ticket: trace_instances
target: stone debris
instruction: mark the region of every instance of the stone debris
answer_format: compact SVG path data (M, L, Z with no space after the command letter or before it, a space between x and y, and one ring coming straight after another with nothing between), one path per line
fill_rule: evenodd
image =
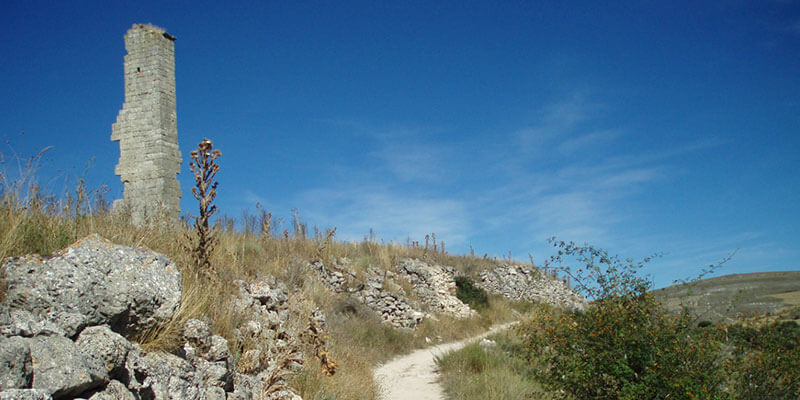
M314 271L324 285L333 291L339 293L344 293L361 303L374 312L383 322L398 328L413 328L423 321L425 315L412 301L397 292L402 289L391 281L393 273L372 267L368 268L365 281L361 281L349 267L349 260L343 257L335 267L328 267L319 260L308 264L308 268ZM395 290L386 290L390 287Z
M302 345L310 346L321 360L323 371L330 375L335 374L336 364L330 358L324 339L327 335L324 330L327 324L325 314L317 309L310 310L307 320L301 321L297 319L298 307L290 301L287 288L284 283L271 277L265 280L253 283L238 281L239 293L235 301L238 305L237 309L249 318L235 332L236 337L242 347L242 355L235 372L232 377L234 392L229 394L229 399L250 399L256 397L268 400L303 400L288 387L285 378L301 370L305 362ZM215 347L211 342L210 355Z
M0 332L32 336L36 334L64 334L69 337L75 337L84 327L108 324L112 330L120 332L137 333L167 322L179 307L181 298L180 275L175 265L165 257L149 250L132 248L116 245L96 235L90 235L44 261L34 257L20 257L11 259L2 266L7 288L4 303L8 305L8 315L0 319Z
M97 392L90 397L89 400L138 400L127 388L124 384L116 380L111 380L106 387L106 388L101 391Z
M284 354L292 338L288 328L289 311L286 288L274 280L251 283L239 282L241 289L236 301L243 315L252 315L251 320L244 324L239 335L248 336L260 345L259 368L251 372L237 371L226 339L213 334L206 322L194 319L187 321L181 331L182 347L176 354L146 351L126 338L172 319L180 304L181 293L180 274L168 259L148 250L115 245L93 234L46 259L30 256L10 259L0 267L8 286L7 294L0 302L0 399L42 400L47 399L185 399L216 400L264 398L269 399L301 399L287 387L280 386L265 398L265 383L282 382L270 378L284 366L275 360ZM324 316L318 312L314 314L315 323L324 325ZM296 369L303 354L291 354Z
M456 297L455 268L437 265L431 265L416 259L408 259L402 261L396 268L399 274L404 277L413 284L415 293L433 312L451 315L457 318L468 318L473 316L477 313Z
M546 275L529 267L517 265L503 265L492 270L480 272L480 282L476 282L478 286L489 292L501 295L512 300L524 300L549 304L553 306L570 310L584 310L586 303L585 298L558 279Z
M315 261L308 264L308 267L312 269L317 275L323 284L330 289L338 293L342 293L348 291L348 288L351 288L352 283L358 281L356 275L348 266L350 261L346 258L341 258L338 264L329 268L320 261Z
M409 328L415 328L424 318L425 314L419 310L411 301L404 296L384 289L385 278L377 274L370 274L367 278L365 283L360 290L356 291L353 296L377 314L384 322L396 327Z
M367 269L366 277L362 282L349 267L349 260L341 258L335 266L329 267L319 260L307 265L314 272L324 285L333 291L349 295L376 313L384 322L396 327L414 328L426 317L435 318L435 314L444 314L462 318L472 317L477 313L456 297L455 268L427 263L417 259L402 260L395 268L397 272L386 271L373 267ZM482 272L477 285L487 291L505 296L510 299L541 302L572 310L582 310L586 304L585 299L559 280L546 276L531 268L515 265L504 265L489 271ZM401 293L403 289L393 281L399 277L413 284L413 291L424 305L420 307Z
M36 389L9 389L0 392L0 400L50 400L52 399L51 395L47 392L42 390Z

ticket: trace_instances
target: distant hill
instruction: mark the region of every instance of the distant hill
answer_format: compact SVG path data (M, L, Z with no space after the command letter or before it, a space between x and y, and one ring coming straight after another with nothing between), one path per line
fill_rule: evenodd
M652 291L662 300L669 311L674 312L680 311L682 305L689 306L698 321L731 322L742 317L755 317L771 314L795 307L800 307L800 271L781 271L760 273L736 274L706 279L686 284L676 285ZM797 315L791 317L797 319Z

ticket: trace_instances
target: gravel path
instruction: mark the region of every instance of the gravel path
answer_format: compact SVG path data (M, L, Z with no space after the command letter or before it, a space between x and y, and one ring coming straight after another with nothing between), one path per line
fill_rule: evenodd
M381 399L386 400L441 400L445 398L443 390L438 380L435 362L435 357L450 351L460 349L471 342L509 328L514 322L495 326L483 334L456 342L452 342L417 350L412 353L393 360L377 368L374 374L376 380L381 386Z

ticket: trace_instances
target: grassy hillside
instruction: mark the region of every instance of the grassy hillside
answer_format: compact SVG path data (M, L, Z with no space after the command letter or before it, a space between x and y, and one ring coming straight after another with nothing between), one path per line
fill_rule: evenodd
M739 319L755 317L767 314L775 314L792 307L800 306L800 271L781 271L730 275L700 280L695 282L667 287L653 292L661 300L670 312L679 312L682 306L689 307L698 321L725 322L732 322Z
M415 258L431 263L451 266L467 276L476 276L480 271L499 265L494 259L446 254L443 241L434 245L382 243L372 237L359 242L344 242L335 239L335 229L310 228L296 215L287 229L272 221L269 213L261 209L259 215L243 215L241 222L221 215L210 228L217 244L208 255L214 278L210 282L196 266L197 257L192 240L197 231L186 221L162 220L146 226L133 226L128 215L110 212L100 190L88 190L80 181L70 193L55 197L41 193L32 170L14 181L0 169L0 259L29 254L47 255L93 233L119 244L146 247L165 255L175 262L183 274L181 307L171 323L139 337L130 338L149 350L175 351L181 345L179 332L189 318L207 319L215 333L228 339L236 363L244 346L237 337L236 330L247 317L236 311L232 295L238 289L237 280L253 281L273 276L286 284L297 325L301 327L312 309L321 309L327 316L327 344L331 357L339 366L334 376L327 376L316 361L313 349L306 349L306 368L289 382L304 399L377 399L378 390L371 375L375 365L392 357L436 342L460 339L481 332L492 324L517 319L528 305L494 297L473 318L457 319L443 315L427 319L415 329L396 329L384 324L373 313L345 294L335 293L324 286L307 264L318 260L331 265L344 258L350 259L349 266L359 277L374 268L392 271L403 258ZM414 292L401 287L401 291L413 301L419 301ZM4 286L0 275L0 300ZM34 158L26 164L30 166L38 161Z

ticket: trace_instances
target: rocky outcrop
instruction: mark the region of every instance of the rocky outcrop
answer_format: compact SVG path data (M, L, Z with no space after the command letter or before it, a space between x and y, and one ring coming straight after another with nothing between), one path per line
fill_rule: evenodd
M346 294L364 305L378 316L385 323L398 328L413 328L423 321L425 315L416 304L400 293L402 289L392 281L393 273L373 267L368 268L365 280L359 280L357 274L350 268L348 259L342 257L336 265L329 267L318 260L307 265L314 272L323 284L334 292Z
M1 266L8 289L0 305L0 399L62 399L77 398L94 400L115 399L195 399L216 400L261 398L270 399L300 399L282 384L286 365L277 359L284 355L299 367L303 357L298 348L286 344L295 340L287 330L289 315L286 289L275 282L240 283L240 291L236 300L243 314L252 316L239 335L260 344L259 368L247 371L236 369L226 338L212 334L207 322L195 319L186 322L180 337L184 344L177 353L147 352L127 338L171 320L181 303L181 276L172 262L152 251L116 245L96 236L91 236L47 258L29 256L11 259ZM317 312L315 323L321 318Z
M379 275L380 272L376 270L369 274L363 287L352 295L375 312L383 321L396 327L413 328L417 326L424 318L425 314L419 310L410 300L394 291L387 290L387 279L383 276Z
M143 331L168 321L179 306L181 297L180 274L174 264L165 257L151 251L120 246L94 235L81 240L50 258L46 259L30 256L11 259L2 266L7 289L4 301L9 311L20 310L29 312L33 318L24 316L31 329L61 330L72 338L86 326L109 324L113 330L134 333Z
M320 261L315 261L308 264L308 267L313 270L324 285L335 292L340 293L351 291L360 283L357 278L355 273L348 267L349 261L347 258L341 258L338 264L328 267Z
M480 280L477 285L489 292L501 295L507 298L515 300L524 300L545 303L557 307L572 310L583 310L587 301L563 282L555 278L542 274L539 270L517 265L503 265L492 270L484 271L480 273Z
M473 316L477 313L456 297L455 269L451 267L428 264L416 259L407 259L398 264L396 268L399 274L411 282L418 297L434 312L451 315L460 318L467 318Z

